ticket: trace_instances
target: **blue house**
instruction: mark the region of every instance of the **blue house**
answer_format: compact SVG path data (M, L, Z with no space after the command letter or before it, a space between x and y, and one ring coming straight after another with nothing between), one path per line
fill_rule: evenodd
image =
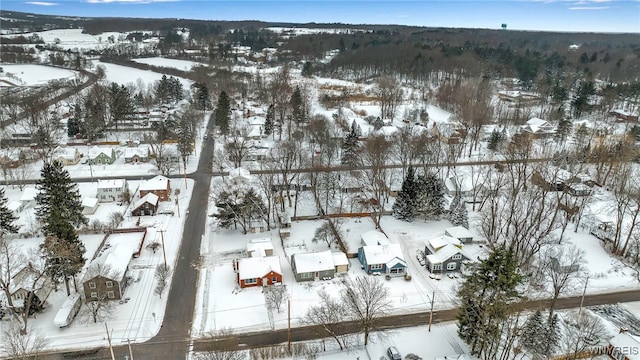
M407 264L403 257L401 248L399 244L387 244L385 245L369 245L363 246L358 249L358 258L363 269L368 274L376 274L374 273L396 276L403 276L406 272L407 268Z

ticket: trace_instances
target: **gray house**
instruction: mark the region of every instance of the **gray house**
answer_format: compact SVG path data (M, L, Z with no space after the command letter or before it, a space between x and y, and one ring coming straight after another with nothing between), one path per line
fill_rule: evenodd
M348 262L344 253L333 253L329 250L316 253L300 253L291 255L291 267L297 282L319 280L319 279L326 280L334 278L336 273L346 272L348 268Z
M425 241L425 259L427 269L432 273L440 273L460 271L463 262L471 260L470 256L463 251L461 241L448 235L444 235L439 237L433 238Z

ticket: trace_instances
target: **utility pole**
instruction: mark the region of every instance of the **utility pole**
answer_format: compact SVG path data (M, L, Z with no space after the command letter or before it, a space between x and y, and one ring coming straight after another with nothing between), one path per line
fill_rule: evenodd
M130 341L131 340L127 339L128 346L130 358L130 360L134 360L134 359L131 346Z
M433 318L434 298L435 298L435 291L434 289L431 299L431 303L429 319L428 331L430 332Z
M105 327L107 334L108 345L109 347L111 358L113 360L115 360L115 358L112 345L110 336L108 327L106 321L105 323Z
M165 270L167 266L166 253L165 248L164 237L163 235L165 231L165 230L160 229L162 230L157 231L161 234L162 249L163 253L164 262Z
M288 351L290 355L291 353L291 318L290 299L287 300L288 320Z

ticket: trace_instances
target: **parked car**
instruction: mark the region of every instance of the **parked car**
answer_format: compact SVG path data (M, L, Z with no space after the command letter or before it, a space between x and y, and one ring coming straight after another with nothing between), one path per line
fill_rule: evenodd
M395 346L392 346L387 349L387 354L390 360L402 360L402 356L401 355Z
M416 253L416 257L421 266L425 266L425 254L422 250L418 249L417 249Z

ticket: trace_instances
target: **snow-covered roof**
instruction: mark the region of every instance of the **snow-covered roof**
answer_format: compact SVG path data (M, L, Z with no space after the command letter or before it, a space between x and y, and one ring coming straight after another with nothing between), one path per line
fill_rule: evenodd
M363 250L366 260L368 264L386 264L392 262L395 257L404 262L404 260L401 248L399 244L386 244L388 245L383 245L363 246Z
M260 239L254 239L246 245L247 253L251 254L251 257L266 257L266 250L273 250L273 244L269 238L262 238Z
M99 201L97 198L91 197L84 197L81 204L83 207L87 207L92 208L96 207Z
M88 155L90 159L94 159L95 158L101 154L105 154L106 156L111 157L113 149L111 148L95 146L91 148L90 148L88 152Z
M426 257L430 264L435 264L442 263L449 259L454 255L458 253L462 253L465 257L470 258L465 254L464 254L460 248L450 243L439 249L435 253L427 255Z
M327 251L312 253L300 253L293 255L293 262L298 273L304 273L313 272L326 271L334 269L335 265L333 261L333 256L330 250L325 250Z
M20 201L25 202L33 201L37 195L38 191L35 187L25 187L22 192L22 194L20 198Z
M59 148L57 152L58 158L63 158L69 160L75 160L78 150L74 148Z
M169 188L169 179L164 176L159 175L153 178L142 182L139 186L139 191L165 190Z
M148 202L149 203L155 206L157 206L159 199L159 198L156 194L149 192L151 193L148 193L137 201L134 204L132 209L136 209L143 205L143 204Z
M429 117L429 122L440 123L446 123L452 120L453 114L436 106L428 105L426 109Z
M635 336L627 332L622 332L610 339L609 342L614 348L616 348L630 360L640 360L640 351L633 351L634 349L636 350L640 349L640 336Z
M389 240L387 238L384 234L377 230L371 230L361 234L361 240L363 245L367 246L382 245L389 244Z
M425 245L433 252L435 252L447 245L451 244L458 248L462 247L462 244L459 239L448 235L442 235L437 237L429 239L425 241Z
M109 189L113 188L122 189L127 181L124 179L108 179L104 180L100 179L98 181L98 186L97 184L98 189Z
M253 279L261 278L272 271L279 274L282 274L279 256L268 256L270 257L243 258L238 261L238 274L240 280Z
M335 266L341 266L348 265L349 261L345 253L341 252L332 252L333 262Z
M137 155L137 156L142 157L148 157L149 152L148 148L140 147L129 147L125 148L124 153L125 158L130 158Z
M109 277L119 282L123 279L134 252L133 247L129 244L121 244L112 248L105 254L95 260L102 263L105 269L109 269Z
M448 235L457 239L466 238L472 238L473 234L466 228L462 226L456 226L454 227L446 228L445 231Z
M20 201L12 200L14 201L10 201L7 205L7 207L10 211L15 212L19 211L22 207L23 205Z

